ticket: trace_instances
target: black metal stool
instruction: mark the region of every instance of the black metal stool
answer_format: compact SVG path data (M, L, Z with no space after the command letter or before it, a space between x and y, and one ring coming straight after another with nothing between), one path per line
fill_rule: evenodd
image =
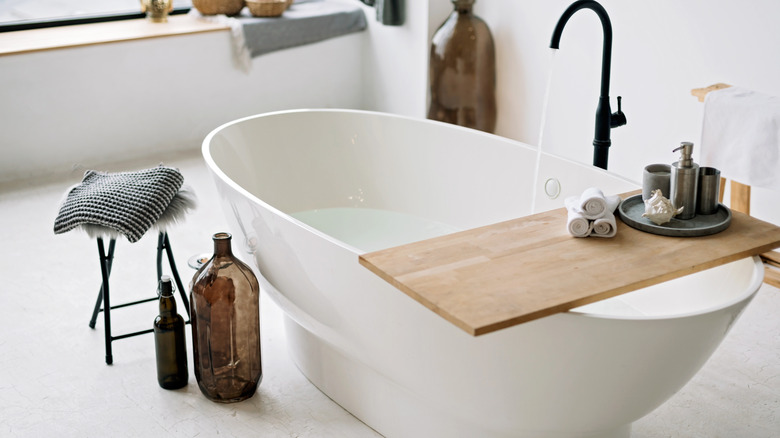
M98 313L102 311L104 315L106 364L113 364L112 341L154 332L150 329L112 336L111 321L111 310L157 300L160 295L132 302L111 306L109 279L112 269L117 235L125 235L130 243L137 242L152 225L158 227L157 262L157 284L162 276L162 259L164 251L188 316L190 312L188 299L175 263L168 235L165 226L178 220L195 205L194 194L186 190L180 190L184 180L177 169L160 166L136 172L106 173L87 171L81 183L70 189L62 205L54 226L55 235L76 228L82 228L97 241L102 282L89 326L95 328ZM110 238L107 253L103 242L106 235Z
M152 328L120 335L112 335L110 314L111 310L158 300L160 295L145 299L112 306L110 305L109 281L113 260L116 239L111 237L107 254L105 251L103 237L97 237L97 241L100 263L102 282L89 326L94 329L95 327L98 313L102 311L104 315L106 363L113 364L112 341L154 332ZM167 232L159 232L157 251L157 278L158 284L162 275L162 262L163 250L165 250L171 271L177 286L188 317L190 313L189 302L186 295L184 287L175 264Z

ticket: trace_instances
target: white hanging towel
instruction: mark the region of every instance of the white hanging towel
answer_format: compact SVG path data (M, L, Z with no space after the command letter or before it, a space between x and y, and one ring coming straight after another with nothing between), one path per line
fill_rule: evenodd
M737 87L731 87L707 93L705 103L702 132L701 159L702 165L719 169L724 177L752 186L780 190L780 98Z

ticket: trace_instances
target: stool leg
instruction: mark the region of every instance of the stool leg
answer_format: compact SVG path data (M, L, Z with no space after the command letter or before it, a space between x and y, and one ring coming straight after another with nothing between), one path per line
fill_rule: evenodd
M172 273L181 297L183 304L188 316L190 315L189 301L188 301L184 287L176 267L170 244L169 238L166 232L160 232L158 237L157 260L158 283L162 275L162 252L165 250Z
M108 257L105 252L102 238L98 238L97 240L100 259L101 271L103 282L102 291L104 306L104 322L106 354L106 363L110 365L112 364L113 360L111 344L112 339L111 335L110 314L110 297L109 290ZM114 243L114 239L112 239L111 244L112 247Z
M93 329L95 328L97 316L100 310L101 305L103 300L103 286L101 282L101 287L98 294L96 302L90 322L89 327ZM115 243L116 243L115 239L111 239L109 246L107 258L107 273L110 277L114 253Z
M163 251L165 243L164 236L165 235L162 231L158 234L157 255L156 261L157 271L157 279L158 285L161 280L162 274L163 276L162 261Z
M167 256L172 273L175 280L181 296L183 304L188 315L189 318L190 314L190 308L188 299L182 282L175 264L174 258L168 235L165 232L164 237L164 242Z

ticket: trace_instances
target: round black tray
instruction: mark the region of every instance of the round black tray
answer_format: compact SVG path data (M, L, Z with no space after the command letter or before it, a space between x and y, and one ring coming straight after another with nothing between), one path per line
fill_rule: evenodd
M690 237L703 236L715 234L728 228L731 222L732 215L730 209L720 203L716 213L709 215L697 215L691 219L683 220L674 218L668 223L661 225L657 225L641 215L645 212L645 206L640 194L625 199L617 208L622 221L633 228L653 234L676 237Z

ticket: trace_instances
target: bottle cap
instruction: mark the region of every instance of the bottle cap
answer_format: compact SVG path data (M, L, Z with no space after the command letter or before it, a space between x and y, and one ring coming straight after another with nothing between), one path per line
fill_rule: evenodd
M163 296L171 296L173 289L170 276L166 275L162 275L160 278L160 294Z

